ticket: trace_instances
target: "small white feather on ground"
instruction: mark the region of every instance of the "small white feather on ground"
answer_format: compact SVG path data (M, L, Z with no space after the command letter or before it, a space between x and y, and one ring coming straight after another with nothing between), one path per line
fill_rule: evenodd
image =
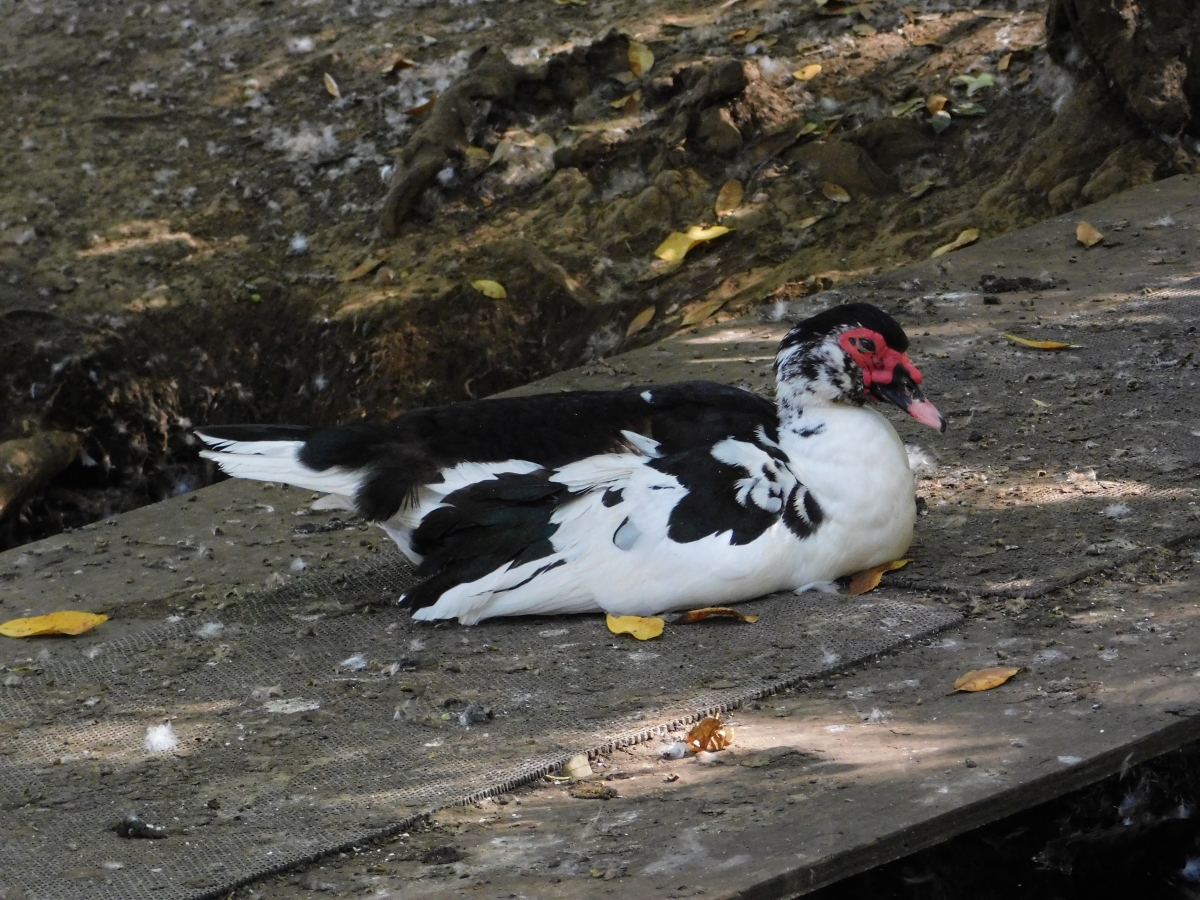
M937 462L931 453L916 445L904 445L908 455L909 467L916 475L933 474L937 468Z
M159 725L148 726L143 745L147 753L164 753L173 751L177 748L179 741L171 723L169 721Z

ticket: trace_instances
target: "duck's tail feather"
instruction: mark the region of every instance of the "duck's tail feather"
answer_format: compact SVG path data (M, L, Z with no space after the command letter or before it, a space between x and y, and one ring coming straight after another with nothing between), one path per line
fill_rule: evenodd
M201 451L201 456L214 461L226 473L235 477L264 481L280 482L307 489L354 499L357 495L366 474L362 471L339 466L331 466L322 470L313 469L300 460L307 438L316 430L300 426L274 425L210 426L195 433L209 448Z

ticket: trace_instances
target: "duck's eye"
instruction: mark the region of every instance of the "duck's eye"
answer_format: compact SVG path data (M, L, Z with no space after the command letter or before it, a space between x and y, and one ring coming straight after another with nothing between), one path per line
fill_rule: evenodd
M875 342L870 339L866 338L861 338L856 342L859 349L866 353L874 353L876 350Z

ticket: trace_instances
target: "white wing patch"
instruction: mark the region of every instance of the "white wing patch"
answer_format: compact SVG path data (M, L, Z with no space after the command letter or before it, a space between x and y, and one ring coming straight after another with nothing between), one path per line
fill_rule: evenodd
M780 513L786 500L798 484L798 480L785 463L776 459L754 444L727 437L713 446L711 453L716 460L730 466L740 467L746 470L747 476L735 482L737 501L744 507L751 503L768 512L775 514Z

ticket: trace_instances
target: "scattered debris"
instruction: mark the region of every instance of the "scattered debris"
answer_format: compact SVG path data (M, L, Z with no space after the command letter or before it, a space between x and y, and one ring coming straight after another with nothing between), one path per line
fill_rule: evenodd
M580 799L599 800L608 800L619 796L618 791L607 783L591 781L577 781L572 783L569 789L570 796Z
M155 825L142 820L137 814L128 814L112 828L120 838L131 839L163 839L168 837L168 830L165 826Z

